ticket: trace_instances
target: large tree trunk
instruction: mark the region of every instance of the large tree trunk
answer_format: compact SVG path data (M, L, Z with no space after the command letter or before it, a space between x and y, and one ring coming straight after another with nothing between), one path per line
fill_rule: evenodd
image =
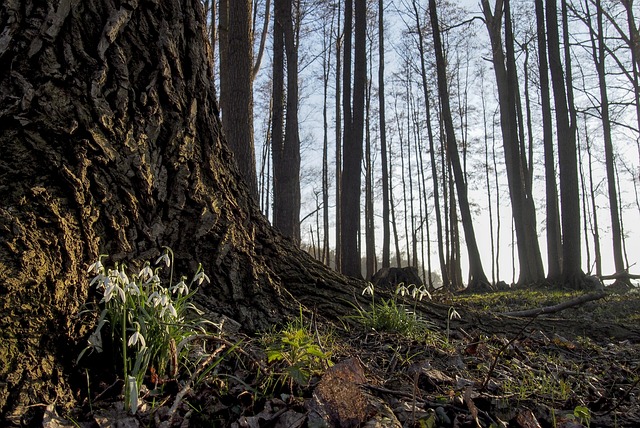
M258 201L258 191L254 142L253 115L253 50L252 19L252 0L234 0L229 2L221 2L226 6L227 10L221 8L220 15L226 17L223 21L226 25L220 33L225 35L220 40L220 63L221 71L220 75L222 119L225 137L229 144L244 180L254 198Z
M259 211L232 160L232 156L221 135L213 92L211 59L206 40L205 18L199 0L166 0L158 3L130 0L118 5L94 0L26 1L8 0L0 6L0 183L0 330L3 334L0 349L0 418L16 422L34 404L54 402L63 405L73 401L69 378L76 355L90 326L80 326L75 317L82 304L93 297L86 276L87 265L104 252L114 260L145 260L158 255L160 246L169 246L175 251L177 270L189 271L200 261L213 281L197 297L209 315L224 314L238 320L247 331L264 328L304 305L315 305L321 314L335 316L348 310L338 297L350 298L356 284L328 271L272 230Z

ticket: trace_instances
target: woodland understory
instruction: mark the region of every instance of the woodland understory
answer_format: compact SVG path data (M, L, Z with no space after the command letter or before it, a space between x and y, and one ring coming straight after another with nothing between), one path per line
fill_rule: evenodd
M77 368L79 378L86 376L84 386L75 391L78 406L66 410L52 405L31 408L20 422L32 426L57 427L140 427L400 427L634 427L640 424L639 386L640 378L640 293L636 290L581 293L544 288L475 294L435 293L428 303L420 302L417 312L426 320L423 328L400 332L366 329L356 318L329 321L306 311L289 325L307 332L310 346L319 348L326 358L312 361L300 358L296 363L303 374L308 369L309 378L303 383L281 376L290 367L280 361L266 362L270 346L282 331L276 327L261 334L246 336L229 319L224 330L208 339L216 355L224 358L200 383L191 383L188 375L162 380L153 387L148 377L136 415L122 411L122 382L106 369L104 362L96 359ZM564 303L565 309L536 316L514 317L505 313L540 308L555 308ZM578 304L579 297L590 296L587 303Z

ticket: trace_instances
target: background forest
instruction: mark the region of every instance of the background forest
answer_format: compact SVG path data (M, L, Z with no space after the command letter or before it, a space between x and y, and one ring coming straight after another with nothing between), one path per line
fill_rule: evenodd
M380 267L415 266L430 285L446 284L456 289L485 276L489 282L528 283L574 277L584 272L600 276L620 275L638 262L637 225L640 218L640 136L638 7L631 1L467 1L463 2L402 0L393 1L252 0L225 2L205 3L212 21L211 30L223 123L227 134L263 212L274 225L317 258L343 272L370 278ZM247 130L247 119L235 119L237 102L253 111L253 130ZM241 63L247 70L244 96L237 91ZM248 36L244 50L236 47ZM248 59L238 62L241 51Z

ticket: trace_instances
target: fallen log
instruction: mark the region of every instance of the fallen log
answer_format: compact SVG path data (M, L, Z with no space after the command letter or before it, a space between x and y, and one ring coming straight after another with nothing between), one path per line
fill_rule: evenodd
M565 302L550 306L526 310L507 312L500 314L504 316L521 317L534 317L545 314L549 314L558 312L568 308L578 306L587 302L601 299L607 295L604 291L598 291L592 293L586 294Z

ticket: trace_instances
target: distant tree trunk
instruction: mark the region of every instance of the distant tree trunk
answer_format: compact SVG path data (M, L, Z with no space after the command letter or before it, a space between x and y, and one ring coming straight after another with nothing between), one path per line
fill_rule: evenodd
M225 134L240 170L252 195L258 201L258 192L254 144L253 123L253 48L251 0L221 1L220 18L225 17L226 26L221 32L220 45L220 63L221 71L220 78L221 94L222 122Z
M325 265L330 266L330 252L329 233L330 229L329 212L329 175L328 152L329 127L328 122L328 106L329 84L331 65L331 40L333 32L334 17L332 17L331 23L329 31L323 34L323 45L324 49L323 62L323 152L322 175L323 203L323 253L322 260Z
M568 93L571 89L564 85L571 84L570 76L565 79L560 54L560 38L558 30L557 9L556 0L546 0L546 20L548 36L548 43L549 65L554 95L559 152L561 207L562 215L563 251L562 272L563 282L567 285L578 287L584 275L581 267L580 204L576 152L576 136L575 119L572 109L572 98ZM570 75L570 62L565 61L565 65L568 76Z
M375 246L374 198L373 191L373 163L371 146L370 123L371 80L369 81L366 92L365 123L365 223L365 234L366 272L365 279L370 280L377 270L377 264Z
M600 95L600 109L603 131L605 154L605 161L607 177L609 205L615 272L617 274L623 274L625 270L622 248L622 240L618 202L618 193L616 187L615 166L615 158L612 139L608 95L607 91L605 59L605 48L603 22L603 15L600 0L595 0L597 25L597 31L594 31L590 23L590 31L593 53L593 59L595 63L598 76ZM588 16L587 19L591 24L591 18L589 10L588 2L585 3Z
M590 189L589 188L590 201L592 209L592 231L594 242L596 269L596 275L601 276L602 274L602 269L600 243L600 234L599 236L600 229L598 223L598 216L596 200L596 190L594 184L592 169L591 167L593 163L590 140L588 135L585 131L586 143L586 148L588 157ZM584 120L585 126L586 128L586 120Z
M585 177L586 171L584 170L583 153L580 141L580 133L577 134L578 142L577 146L578 152L578 161L580 172L579 176L580 180L582 205L583 231L585 240L586 260L587 272L591 272L591 256L588 236L589 213L590 213L588 201L588 195L586 189L586 182ZM589 173L589 178L593 180L593 169L591 164L588 165ZM597 218L596 206L593 206L593 210L594 218ZM596 267L596 275L601 275ZM598 258L596 258L596 265L598 265ZM587 140L589 136L585 134ZM593 193L591 197L595 197Z
M469 282L468 287L472 289L485 286L489 283L483 270L475 235L466 188L457 150L455 135L449 102L445 65L440 36L438 19L435 0L429 0L429 8L433 34L437 68L438 85L444 119L447 138L447 146L453 169L465 236L469 259Z
M492 200L490 172L491 169L489 161L489 135L486 100L484 86L484 69L480 69L480 75L482 88L481 93L482 110L483 116L484 137L485 161L484 165L485 173L485 182L487 193L488 210L489 220L489 226L491 249L492 271L492 284L497 284L496 269L496 252L494 234L494 224Z
M264 8L265 11L264 15L263 28L261 34L260 43L257 56L253 65L252 74L252 80L256 80L255 79L260 69L265 49L269 26L270 18L271 4L271 0L266 0ZM212 2L215 3L215 0Z
M427 77L424 37L420 20L420 15L417 8L416 0L412 0L412 3L418 38L418 49L420 56L420 64L421 80L425 105L425 113L427 132L429 143L429 149L433 187L433 193L434 207L436 218L436 230L438 245L438 253L443 285L448 287L449 281L446 267L445 256L443 232L443 224L440 206L440 200L439 183L436 159L435 158L435 147L433 131L431 119L431 109L429 99L429 95Z
M342 41L344 37L341 33L341 9L342 1L338 1L337 31L335 41L336 66L335 83L335 172L336 176L335 181L335 202L336 206L335 213L335 270L341 272L341 260L342 236L341 232L342 218L341 194L342 178L342 119L341 98L342 100L341 85Z
M385 39L384 34L384 0L378 0L378 51L379 55L378 78L379 122L382 181L382 220L383 224L382 261L382 268L386 268L390 267L390 215L389 178L387 153L386 126L385 83L385 50L384 43Z
M389 173L389 183L390 189L389 196L391 220L392 229L393 233L395 250L396 266L401 268L401 255L397 225L395 210L395 205L393 195L393 179L392 168L390 168Z
M239 322L244 331L261 330L298 313L299 308L317 307L319 316L337 318L352 310L347 303L363 284L333 273L299 250L269 226L248 189L223 136L212 85L213 73L201 0L130 1L121 5L103 1L59 2L28 0L0 4L0 33L7 43L0 46L0 160L0 261L0 300L2 304L0 355L0 419L3 426L19 425L43 410L42 403L54 403L67 411L86 387L73 363L93 327L76 317L84 303L95 303L95 289L90 290L86 267L104 253L113 261L135 266L136 261L156 260L165 245L173 248L176 270L187 275L201 263L212 283L200 288L195 298L208 320L219 321L221 313Z
M529 169L522 149L524 132L518 132L518 123L522 123L522 116L518 101L519 95L515 61L513 36L511 28L510 4L508 0L504 1L505 42L506 56L503 52L501 36L502 27L503 5L502 0L497 0L493 15L488 0L482 0L482 6L492 46L494 68L499 95L500 114L503 137L508 182L516 233L520 276L517 283L526 284L535 283L545 279L537 236L534 199L529 184Z
M562 245L560 225L560 217L558 205L558 196L555 161L553 142L552 115L549 84L545 22L545 16L543 0L535 0L535 4L538 44L540 91L542 114L543 138L545 173L546 219L547 254L548 264L547 280L554 282L559 281L561 277L562 267Z
M342 164L340 182L340 272L347 274L354 270L354 262L347 263L346 258L354 259L350 253L357 253L357 234L359 228L346 225L353 222L354 215L348 211L354 207L345 200L353 196L350 191L348 180L352 178L353 174L351 170L347 171L353 164L353 151L351 147L353 142L352 107L351 101L352 93L352 77L353 17L353 0L344 0L344 14L342 83L342 115L343 119L342 146ZM358 205L358 217L359 215L359 203ZM360 265L358 256L358 266Z
M400 165L402 189L403 213L404 232L406 248L406 254L407 266L411 265L410 241L409 224L409 211L408 204L407 175L406 171L407 171L405 151L404 147L405 143L403 127L404 126L400 120L401 118L401 114L397 109L397 99L396 101L396 118L398 129ZM408 88L405 88L405 92L408 93Z
M300 243L300 144L298 128L298 56L294 26L293 5L291 0L274 0L275 13L274 36L274 81L273 85L274 99L274 119L272 144L273 160L273 194L273 225L285 235L291 238L296 245ZM285 54L286 58L286 109L284 108L285 98L284 84Z

